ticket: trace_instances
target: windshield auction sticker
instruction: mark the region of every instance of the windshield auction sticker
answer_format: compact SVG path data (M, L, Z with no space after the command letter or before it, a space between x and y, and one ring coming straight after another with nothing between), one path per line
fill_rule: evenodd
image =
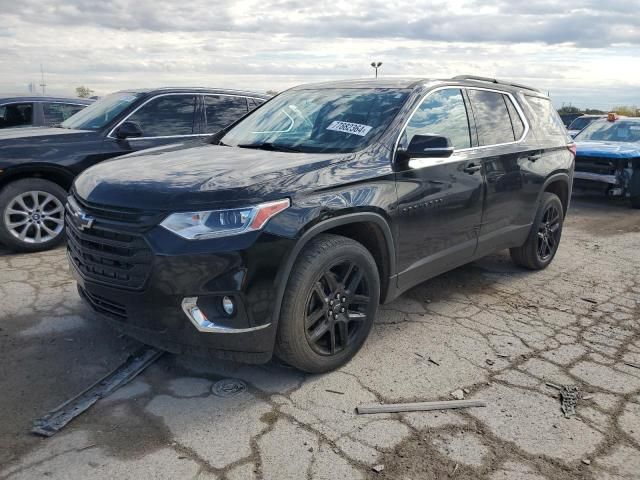
M373 128L370 126L360 124L341 121L334 121L326 128L329 130L352 134L361 136L365 136Z

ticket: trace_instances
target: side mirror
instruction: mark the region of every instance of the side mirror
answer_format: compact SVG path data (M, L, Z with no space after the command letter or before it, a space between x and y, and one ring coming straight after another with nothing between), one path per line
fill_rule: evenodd
M116 131L116 135L118 139L134 138L143 136L143 132L142 129L138 123L129 121L125 121L120 125Z
M449 157L453 154L454 150L449 138L443 136L429 135L414 135L409 144L408 148L404 151L404 155L408 158L445 158Z

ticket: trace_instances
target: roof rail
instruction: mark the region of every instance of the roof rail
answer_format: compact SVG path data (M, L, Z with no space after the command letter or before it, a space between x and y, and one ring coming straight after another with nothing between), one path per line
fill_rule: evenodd
M511 86L528 90L540 93L542 93L541 91L535 88L526 85L510 82L499 80L494 78L478 76L470 75L459 75L452 78L452 80L472 80L491 83Z

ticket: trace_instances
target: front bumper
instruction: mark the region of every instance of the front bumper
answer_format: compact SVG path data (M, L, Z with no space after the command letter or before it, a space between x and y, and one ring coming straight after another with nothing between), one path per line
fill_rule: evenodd
M95 234L101 231L110 232L115 227L107 222L98 221L86 232L69 224L68 255L80 294L90 308L118 330L140 341L174 353L184 353L257 363L265 362L271 359L277 324L273 321L276 290L274 284L279 281L284 260L294 246L291 240L261 231L230 238L196 241L184 240L160 227L155 227L139 236L147 246L144 271L138 271L136 279L142 279L140 286L121 279L119 273L112 275L108 265L117 260L108 255L103 272L91 232ZM199 328L185 308L185 298L205 312L209 322L221 328ZM233 298L237 308L231 317L215 306L224 295Z
M574 174L574 179L592 181L604 183L614 185L619 185L620 181L617 175L602 174L589 172L577 171Z

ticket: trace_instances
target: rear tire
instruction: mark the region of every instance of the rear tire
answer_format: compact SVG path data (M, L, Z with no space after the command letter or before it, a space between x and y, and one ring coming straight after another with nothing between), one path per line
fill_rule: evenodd
M380 283L376 263L369 251L359 243L346 237L324 234L310 241L300 253L292 270L284 295L277 335L275 353L278 358L300 370L311 373L321 373L333 370L345 364L360 350L371 330L379 303Z
M557 251L561 238L564 216L562 203L557 195L549 192L543 192L533 225L525 243L520 247L510 249L512 260L518 265L533 270L545 269L552 261Z
M11 182L0 191L0 242L12 250L20 252L32 252L50 249L60 244L64 238L64 207L67 195L66 191L58 185L47 180L36 178L28 178Z

